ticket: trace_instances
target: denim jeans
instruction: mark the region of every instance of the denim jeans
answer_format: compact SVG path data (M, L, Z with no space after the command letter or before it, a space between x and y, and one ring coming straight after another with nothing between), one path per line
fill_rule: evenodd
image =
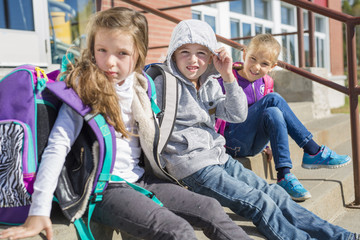
M230 208L233 212L250 220L256 225L258 229L267 239L298 240L314 239L327 240L354 239L354 235L341 227L333 225L312 213L293 201L285 190L276 184L269 184L263 179L259 177L252 171L247 169L239 162L230 157L228 161L222 165L213 165L206 167L183 179L182 182L188 186L190 190L217 199L224 206Z
M226 145L227 151L231 156L236 157L253 156L261 152L265 147L269 140L271 145L276 169L283 167L287 167L292 168L292 163L290 157L288 135L302 148L313 136L298 119L284 99L278 93L271 93L266 95L261 99L249 107L246 121L239 123L229 123L225 130L224 135L226 139Z
M151 175L145 174L136 184L154 193L159 200L165 205L161 207L146 196L135 190L125 183L111 183L105 191L102 201L97 204L94 211L93 220L104 225L114 229L126 232L138 238L145 239L174 239L180 239L195 240L196 238L193 226L202 229L204 233L209 239L224 240L237 240L241 239L246 240L252 239L239 226L234 223L215 199L192 192L175 184L157 178Z

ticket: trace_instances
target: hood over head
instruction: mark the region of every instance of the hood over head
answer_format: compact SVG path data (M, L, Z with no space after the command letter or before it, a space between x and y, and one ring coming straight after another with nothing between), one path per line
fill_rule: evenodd
M214 32L210 25L203 21L193 19L183 20L174 28L169 45L166 60L166 64L169 68L172 74L179 76L180 73L172 59L172 56L177 49L183 45L188 44L199 44L204 46L208 48L212 53L216 55L215 50L219 48L215 33ZM208 76L214 74L218 74L213 64L211 63L206 71L203 75ZM184 77L181 75L182 79Z

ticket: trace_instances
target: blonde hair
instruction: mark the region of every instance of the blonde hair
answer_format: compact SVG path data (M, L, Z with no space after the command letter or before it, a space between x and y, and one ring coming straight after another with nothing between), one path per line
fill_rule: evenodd
M281 51L281 46L277 40L270 34L259 34L252 38L246 49L247 52L260 50L265 49L272 57L271 61L274 65L277 62L279 55Z
M99 29L120 30L132 36L138 58L134 70L140 74L144 66L148 48L148 24L145 16L137 11L123 7L116 7L99 12L93 15L87 26L87 48L83 50L80 58L75 65L69 64L68 67L66 81L67 86L73 88L85 105L91 106L93 115L99 113L105 117L108 123L114 126L115 130L123 134L124 137L129 137L129 133L126 129L122 120L120 107L113 83L107 77L101 69L96 66L95 59L94 48L95 40L95 36Z
M271 60L272 64L276 64L281 51L281 46L277 40L270 34L259 34L254 37L251 40L248 45L244 50L248 53L253 51L254 52L261 50L266 50L264 51L268 52L271 57L270 61ZM243 68L243 64L234 64L233 68L237 70L242 70Z

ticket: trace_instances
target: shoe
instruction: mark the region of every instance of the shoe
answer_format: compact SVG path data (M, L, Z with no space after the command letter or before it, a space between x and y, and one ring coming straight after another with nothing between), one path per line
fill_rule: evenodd
M360 240L360 234L354 233L354 240Z
M304 153L302 163L302 167L305 168L309 169L326 168L338 168L346 165L350 163L352 161L351 160L350 156L346 155L339 155L334 151L323 145L322 144L320 151L315 155L310 155L306 153Z
M298 201L304 201L307 199L311 198L311 194L305 189L293 173L287 173L283 179L276 183L280 186L285 189L288 194L290 195L293 200Z

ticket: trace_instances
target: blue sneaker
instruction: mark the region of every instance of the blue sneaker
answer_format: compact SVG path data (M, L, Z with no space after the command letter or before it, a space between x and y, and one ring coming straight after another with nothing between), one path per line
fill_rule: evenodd
M354 240L360 240L360 234L354 233Z
M290 195L293 200L298 201L304 201L307 199L311 198L311 194L305 189L293 173L287 173L283 179L276 183L280 186L285 189L288 194Z
M350 163L352 161L351 160L350 156L346 155L339 155L334 151L323 145L322 144L320 151L315 155L310 155L306 153L304 153L302 163L302 167L305 168L309 169L326 168L338 168L346 165Z

